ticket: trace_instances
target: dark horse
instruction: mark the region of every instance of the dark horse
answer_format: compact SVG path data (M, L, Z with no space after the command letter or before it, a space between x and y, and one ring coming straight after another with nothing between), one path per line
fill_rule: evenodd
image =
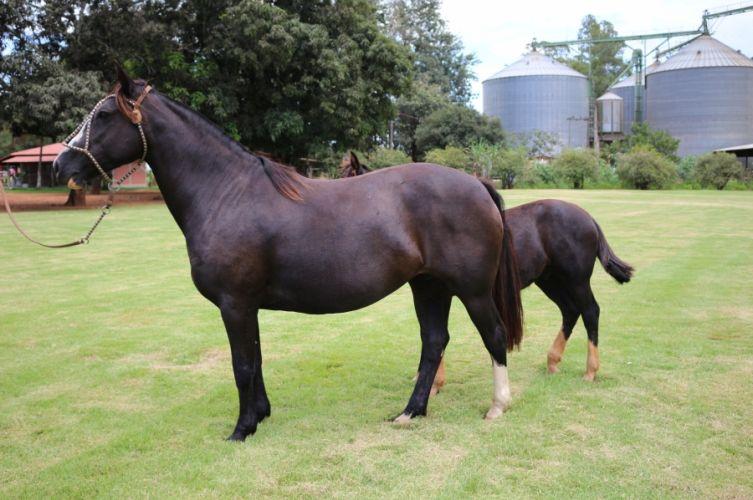
M169 209L186 238L193 280L199 292L220 309L231 347L233 369L240 402L239 418L230 439L243 441L271 411L264 384L257 313L260 308L318 314L350 311L372 304L409 282L423 339L418 378L408 404L395 421L401 423L426 413L430 390L443 351L449 340L447 324L452 296L460 297L492 358L494 384L493 399L487 418L496 418L509 406L511 398L507 375L507 351L520 343L522 332L520 290L513 279L515 266L510 237L502 218L501 198L492 187L456 170L428 164L392 167L369 175L334 181L306 179L287 168L254 155L192 110L127 77L121 69L113 96L96 107L90 122L91 139L86 155L68 149L55 162L61 178L77 186L96 174L93 157L108 171L143 155L138 125L142 123L149 162ZM349 215L355 212L369 215L355 219Z
M608 273L620 284L630 281L634 269L615 255L598 224L586 211L574 204L557 200L540 200L505 210L505 220L512 234L521 287L525 288L534 283L559 307L562 317L562 325L548 353L547 362L549 372L556 372L567 342L579 317L583 318L589 342L585 379L593 381L599 368L598 341L599 308L590 286L590 279L597 259ZM431 393L435 394L445 383L444 358L439 367ZM360 163L355 155L351 153L351 161L360 168Z

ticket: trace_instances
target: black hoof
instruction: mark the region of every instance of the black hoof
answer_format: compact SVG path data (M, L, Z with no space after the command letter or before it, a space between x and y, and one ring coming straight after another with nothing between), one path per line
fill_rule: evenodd
M237 431L236 431L226 438L227 441L240 442L244 442L246 438L246 435Z

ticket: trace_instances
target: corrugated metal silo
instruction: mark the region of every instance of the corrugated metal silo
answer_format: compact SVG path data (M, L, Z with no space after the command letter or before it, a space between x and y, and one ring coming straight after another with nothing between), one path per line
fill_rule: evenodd
M635 75L631 75L624 78L607 90L623 98L623 129L624 133L631 133L632 125L635 120ZM644 83L645 81L645 74L650 74L654 68L658 66L658 63L654 63L647 67L644 74ZM646 115L646 101L644 92L644 97L642 105L642 114L645 121Z
M597 99L597 103L599 116L598 125L600 133L610 134L623 132L623 99L619 96L610 92L608 92Z
M558 136L561 147L586 147L589 111L588 106L588 85L587 78L571 68L535 51L532 51L483 82L483 106L484 114L500 118L504 131L519 134L524 134L539 130Z
M710 36L704 35L680 49L676 54L657 66L646 78L647 121L652 128L665 130L680 141L678 153L681 156L701 154L718 149L753 142L753 61Z

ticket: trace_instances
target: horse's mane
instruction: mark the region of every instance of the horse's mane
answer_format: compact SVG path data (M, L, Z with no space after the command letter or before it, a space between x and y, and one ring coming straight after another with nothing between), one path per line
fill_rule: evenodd
M301 189L303 185L302 181L303 177L293 167L269 160L263 156L255 154L242 144L227 136L220 127L199 113L189 108L183 104L168 97L162 96L208 125L231 147L239 148L246 153L259 161L265 173L277 191L287 198L296 201L302 201ZM124 93L120 83L116 83L112 91L114 95L119 111L130 120L133 114L133 108L130 102L130 98ZM136 85L146 85L145 80L133 80Z

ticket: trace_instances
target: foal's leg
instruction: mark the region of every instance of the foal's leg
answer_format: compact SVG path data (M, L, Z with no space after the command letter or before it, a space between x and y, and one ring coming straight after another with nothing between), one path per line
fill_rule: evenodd
M413 417L426 414L430 392L442 354L449 340L447 325L452 295L445 285L439 280L427 275L421 275L411 280L410 284L414 299L414 304L420 327L422 347L419 369L413 393L403 413L393 420L397 423L406 423Z
M574 295L582 314L584 325L587 331L588 339L588 350L586 370L584 379L588 381L593 381L600 366L598 347L598 328L599 324L600 308L593 294L588 282L575 288Z
M481 297L467 298L461 298L492 359L492 367L494 386L492 404L485 417L488 421L494 419L507 410L511 402L511 394L509 384L507 366L506 333L493 299L490 293Z
M231 349L233 370L239 397L239 414L236 426L233 433L229 436L229 440L243 441L250 434L255 432L258 424L269 410L269 404L267 399L261 374L261 354L259 340L259 333L257 317L258 309L249 307L245 304L230 303L221 305L222 316L227 332Z
M568 291L556 280L551 278L549 279L536 281L537 286L557 305L560 310L562 318L562 325L547 354L547 365L549 373L556 373L558 370L557 366L562 359L567 342L578 319L580 313Z

